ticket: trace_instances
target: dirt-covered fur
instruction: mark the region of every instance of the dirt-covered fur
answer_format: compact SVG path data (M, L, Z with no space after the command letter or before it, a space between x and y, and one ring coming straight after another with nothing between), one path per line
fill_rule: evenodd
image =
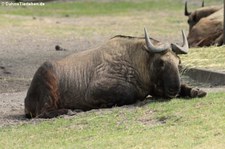
M173 98L178 96L185 97L201 97L206 95L205 92L197 89L193 89L185 85L180 84L180 78L178 68L180 62L179 58L172 48L168 48L164 51L155 53L151 52L146 44L145 38L140 38L125 36L116 36L97 48L84 51L73 54L61 60L52 62L46 62L42 65L40 67L35 74L25 99L25 113L27 117L32 118L36 117L45 118L50 118L67 113L69 109L74 110L81 110L85 111L100 108L109 108L115 106L120 106L134 103L139 100L144 100L146 96L150 95L163 98ZM152 39L154 45L161 45L161 43Z

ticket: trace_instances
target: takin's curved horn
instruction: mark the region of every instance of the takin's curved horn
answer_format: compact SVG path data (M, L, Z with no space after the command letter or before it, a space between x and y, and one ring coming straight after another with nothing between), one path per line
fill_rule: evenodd
M146 28L144 28L145 38L146 43L148 51L151 53L159 53L168 49L170 47L168 46L163 46L162 48L156 47L153 45L148 35Z
M172 50L177 54L187 54L188 52L189 47L188 44L187 38L183 30L182 30L183 44L184 45L180 46L176 44L172 43L171 46Z
M184 12L185 16L189 16L191 13L192 12L188 12L187 4L187 0L185 3L185 11Z
M204 0L202 2L202 7L204 7Z

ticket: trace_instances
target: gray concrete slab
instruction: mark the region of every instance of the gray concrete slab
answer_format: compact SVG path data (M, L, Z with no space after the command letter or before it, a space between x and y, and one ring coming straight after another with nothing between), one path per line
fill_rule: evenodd
M205 69L195 68L189 68L184 71L184 75L186 75L193 79L194 80L198 81L198 82L210 84L213 86L224 86L225 84L225 73L223 72L219 72Z

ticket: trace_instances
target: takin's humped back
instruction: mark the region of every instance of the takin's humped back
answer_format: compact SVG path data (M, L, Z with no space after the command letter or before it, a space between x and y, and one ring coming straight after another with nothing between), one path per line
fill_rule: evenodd
M65 114L70 110L80 110L85 111L100 108L109 108L115 106L120 106L134 103L139 100L144 100L147 95L165 98L173 98L178 96L185 97L201 97L206 95L206 93L198 89L194 89L180 83L180 79L178 66L180 62L180 60L177 54L186 54L188 50L187 39L183 32L183 38L184 44L182 47L176 44L163 44L158 41L149 38L145 29L145 38L141 38L126 36L116 36L97 48L84 51L73 54L61 60L53 62L46 62L42 64L35 74L25 99L25 115L29 118L50 118Z

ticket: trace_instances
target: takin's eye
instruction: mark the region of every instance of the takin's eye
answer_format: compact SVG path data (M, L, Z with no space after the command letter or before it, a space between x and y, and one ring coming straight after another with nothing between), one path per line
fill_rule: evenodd
M191 22L191 20L189 18L187 22L189 25Z
M197 16L195 15L194 14L192 18L193 22L197 22Z
M165 62L161 59L160 59L156 61L154 65L155 68L159 71L159 70L163 70L165 65Z
M165 63L164 61L160 59L159 62L159 67L162 67L160 68L164 67Z
M198 16L194 15L190 17L187 22L188 24L192 24L197 23L198 19L197 21L197 17Z

